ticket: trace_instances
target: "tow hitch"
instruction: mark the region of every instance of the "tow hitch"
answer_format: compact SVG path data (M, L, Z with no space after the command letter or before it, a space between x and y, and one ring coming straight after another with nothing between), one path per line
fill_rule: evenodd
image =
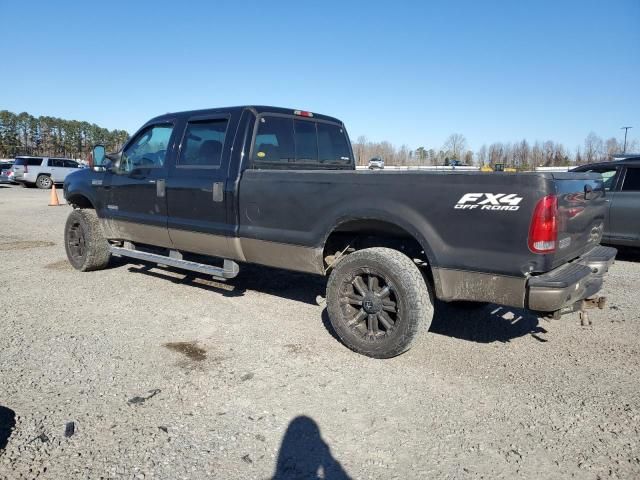
M605 308L606 304L606 296L595 296L578 301L573 304L551 313L549 317L557 320L563 315L577 311L579 312L580 324L582 326L586 326L593 325L586 310L597 308L601 310Z

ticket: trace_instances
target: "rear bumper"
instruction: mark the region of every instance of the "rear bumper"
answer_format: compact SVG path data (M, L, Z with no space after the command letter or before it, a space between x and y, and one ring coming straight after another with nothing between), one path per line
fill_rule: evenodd
M604 276L615 259L617 250L610 247L598 246L574 261L544 274L530 278L527 283L527 307L531 310L541 312L553 312L596 294L602 287Z

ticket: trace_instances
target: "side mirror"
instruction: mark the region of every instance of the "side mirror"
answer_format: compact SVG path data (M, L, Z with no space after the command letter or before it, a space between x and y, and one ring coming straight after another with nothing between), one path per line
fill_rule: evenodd
M103 167L105 162L106 150L104 145L98 144L93 147L92 155L93 159L93 167Z

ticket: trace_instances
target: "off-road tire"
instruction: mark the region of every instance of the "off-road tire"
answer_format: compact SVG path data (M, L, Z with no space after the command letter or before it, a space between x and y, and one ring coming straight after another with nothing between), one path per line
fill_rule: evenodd
M399 251L387 248L376 247L360 250L348 255L336 264L328 280L326 300L329 318L334 330L345 345L354 351L373 358L390 358L401 354L409 349L417 338L427 333L433 317L434 310L428 287L421 271L411 259ZM363 296L362 283L366 277L367 290ZM378 327L381 331L371 328L371 324ZM393 324L389 327L389 318L393 320ZM389 295L383 287L388 287ZM395 313L391 310L395 304ZM377 278L373 284L372 277ZM363 299L358 306L359 298ZM374 319L370 320L373 311ZM357 320L365 315L365 319ZM382 295L388 295L381 300Z
M110 258L109 244L105 238L98 218L94 210L88 209L76 209L71 212L67 219L65 227L65 247L68 259L71 265L76 269L82 271L90 271L103 269L108 265Z
M36 180L36 186L40 189L51 189L54 183L50 176L46 175L39 175Z

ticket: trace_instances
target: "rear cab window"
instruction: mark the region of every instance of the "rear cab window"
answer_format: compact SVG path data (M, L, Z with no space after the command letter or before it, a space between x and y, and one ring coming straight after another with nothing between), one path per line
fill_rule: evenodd
M352 158L346 133L343 127L339 124L313 119L303 119L298 117L282 115L266 114L259 117L252 153L253 167L259 169L324 169L349 168L352 164Z

